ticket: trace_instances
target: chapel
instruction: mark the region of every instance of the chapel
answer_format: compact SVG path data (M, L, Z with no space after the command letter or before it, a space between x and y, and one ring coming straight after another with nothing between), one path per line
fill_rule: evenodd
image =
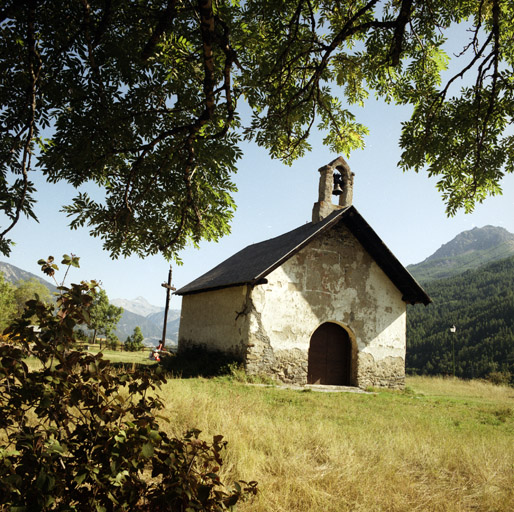
M178 343L178 352L194 347L223 352L243 362L247 373L269 375L284 383L345 386L403 388L405 380L406 326L406 304L428 304L432 300L393 254L352 204L354 176L345 160L340 157L319 169L320 177L318 199L313 208L312 221L277 237L248 246L176 292L183 297Z

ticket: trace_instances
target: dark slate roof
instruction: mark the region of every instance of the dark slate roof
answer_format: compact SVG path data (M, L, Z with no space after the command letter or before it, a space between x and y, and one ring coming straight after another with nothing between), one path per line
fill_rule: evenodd
M352 233L396 286L403 294L403 300L411 304L419 303L428 304L432 300L391 252L353 206L332 212L329 216L317 223L308 223L278 237L249 246L235 254L214 268L174 293L178 295L185 295L246 284L255 285L262 281L267 275L300 250L316 237L340 222L344 224Z

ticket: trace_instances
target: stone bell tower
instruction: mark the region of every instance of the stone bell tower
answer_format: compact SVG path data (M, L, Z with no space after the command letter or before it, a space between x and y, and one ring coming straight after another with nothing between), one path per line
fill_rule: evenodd
M339 157L319 169L320 174L319 191L318 201L314 205L312 213L312 222L318 222L322 220L335 210L346 208L352 205L353 195L353 188L354 174L343 157ZM339 204L332 204L332 195L339 195Z

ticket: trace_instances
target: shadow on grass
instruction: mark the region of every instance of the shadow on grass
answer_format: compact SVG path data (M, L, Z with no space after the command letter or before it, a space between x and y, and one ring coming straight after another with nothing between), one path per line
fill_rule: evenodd
M236 357L228 355L218 351L211 351L200 348L191 348L176 354L172 353L165 353L161 355L162 358L161 363L164 369L174 376L184 378L209 377L213 377L233 375L235 370L242 366L242 361Z
M115 362L110 361L109 363L111 367L115 368L116 370L123 371L127 373L146 371L153 371L151 370L159 365L159 362L150 363L124 362L119 361Z
M253 383L272 385L277 384L270 376L262 375L250 375L246 374L242 361L236 357L228 355L219 351L212 351L197 347L178 352L160 352L161 361L152 363L122 362L111 362L112 366L120 371L129 373L137 371L150 372L159 366L164 369L169 378L218 378L227 379L232 382Z

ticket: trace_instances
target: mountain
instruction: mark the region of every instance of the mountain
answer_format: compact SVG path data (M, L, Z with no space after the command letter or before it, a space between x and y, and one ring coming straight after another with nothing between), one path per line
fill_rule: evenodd
M126 338L133 333L135 327L139 326L145 338L145 343L149 346L157 346L160 342L162 338L164 311L157 312L146 316L139 315L125 309L115 332L115 333L121 341L125 341ZM169 310L166 334L166 343L172 345L176 345L178 338L178 328L180 320L180 310Z
M455 360L455 374L460 377L468 378L485 377L498 371L514 380L514 256L484 265L479 268L466 271L456 276L427 282L424 287L434 302L426 307L409 306L407 316L407 355L406 364L408 372L422 374L453 374ZM449 330L455 325L455 332Z
M57 290L56 286L48 281L30 272L26 271L6 262L0 262L0 272L2 272L4 276L5 280L13 284L20 280L28 280L34 278L40 282L50 290L50 292L56 292Z
M164 316L164 308L150 304L145 298L140 296L132 300L120 299L115 299L109 302L119 307L123 307L124 311L115 333L121 341L125 341L128 336L132 335L135 327L139 326L145 338L145 343L151 346L155 346L159 344L162 337L163 322ZM4 273L5 280L14 284L20 280L27 280L33 278L37 279L52 292L56 292L57 288L53 284L38 276L6 262L0 262L0 272ZM166 338L168 344L175 345L178 338L178 329L180 318L180 310L169 310L168 315Z
M460 233L451 241L443 245L433 254L420 263L406 266L410 273L421 283L426 283L434 279L439 279L457 275L470 269L476 268L482 265L514 255L514 235L502 227L485 226Z
M171 344L178 344L178 332L179 328L181 311L179 310L174 310L170 309L168 313L166 335L166 341L171 340ZM160 311L162 312L152 314L147 317L148 320L151 321L160 326L160 331L158 341L159 343L162 336L162 329L164 318L164 311Z
M145 317L149 316L147 315L158 313L164 310L164 308L150 304L144 297L140 296L132 300L122 299L116 299L109 301L113 304L118 307L122 307L126 311Z
M122 299L115 299L109 302L125 310L121 318L115 333L120 340L124 341L128 336L132 334L135 327L139 326L145 338L145 343L150 346L157 346L160 342L162 338L162 334L164 317L164 308L150 304L144 297L140 296L132 300ZM177 343L178 336L178 329L180 318L180 310L169 310L166 333L166 342L172 345Z
M153 322L149 321L146 317L124 310L124 311L115 331L115 333L122 342L130 335L132 335L135 327L139 326L145 338L151 338L162 335L162 326L158 326Z

